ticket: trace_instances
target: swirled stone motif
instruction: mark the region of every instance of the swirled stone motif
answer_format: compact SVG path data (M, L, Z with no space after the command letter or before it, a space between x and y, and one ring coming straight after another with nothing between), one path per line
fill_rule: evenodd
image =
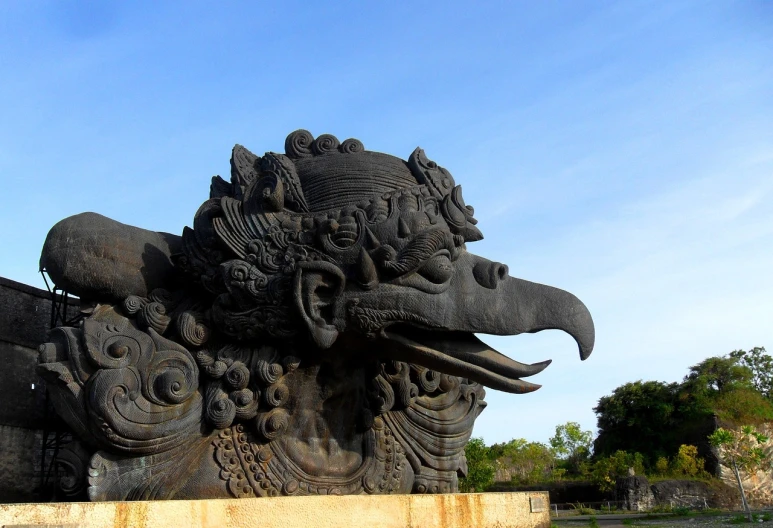
M284 154L270 152L260 157L238 144L233 150L230 180L213 177L209 195L180 236L137 229L88 212L62 221L49 232L40 262L56 282L96 306L78 328L56 328L40 350L39 371L46 379L56 410L69 425L82 446L62 459L62 488L74 495L86 487L90 500L123 500L329 494L454 493L467 470L464 447L484 406L485 387L518 394L540 387L523 379L541 372L550 363L522 364L492 349L474 334L512 335L549 328L565 330L577 340L582 360L593 350L594 326L588 310L576 297L562 290L509 277L507 267L467 252L467 244L483 238L473 212L451 174L417 149L406 160L366 150L360 141L300 130L287 136Z
M84 494L88 483L87 478L88 467L91 453L86 449L77 441L73 441L64 446L59 452L56 460L58 481L58 487L66 498L73 500L82 500L81 498Z

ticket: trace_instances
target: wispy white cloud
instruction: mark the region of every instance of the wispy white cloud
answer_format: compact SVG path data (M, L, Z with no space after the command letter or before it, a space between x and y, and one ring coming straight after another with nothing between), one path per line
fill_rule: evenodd
M544 442L557 424L578 419L584 427L595 430L595 418L591 409L599 398L621 384L639 379L680 380L688 367L711 355L722 355L734 349L773 344L773 165L766 154L752 151L740 159L714 170L712 174L674 184L653 195L619 206L613 214L583 222L551 244L522 271L527 279L532 271L542 277L565 276L562 267L579 268L570 276L569 290L579 295L591 308L597 327L597 349L584 365L562 354L537 381L545 384L538 397L523 398L493 393L496 411L482 416L475 432L490 441L503 441L517 435ZM566 340L547 335L530 337L531 341L521 345L510 339L487 338L492 344L511 355L535 361L553 356L547 349L567 350ZM501 426L504 415L510 416L511 427ZM533 351L523 353L527 343Z

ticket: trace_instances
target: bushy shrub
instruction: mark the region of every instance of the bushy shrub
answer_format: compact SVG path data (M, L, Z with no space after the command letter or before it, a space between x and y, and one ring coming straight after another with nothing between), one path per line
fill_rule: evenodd
M459 479L459 488L461 492L482 492L493 483L495 470L494 465L490 460L489 449L485 444L482 438L471 438L465 447L465 454L467 461L467 476Z
M655 464L655 473L660 476L667 476L670 470L670 466L668 458L660 456L657 460Z
M688 445L681 445L678 452L671 462L670 468L673 475L695 478L708 478L708 473L704 470L705 463L704 459L698 456L698 451L696 446Z
M640 452L629 453L623 450L619 450L609 456L596 459L593 463L588 466L587 476L590 481L599 486L599 489L604 492L611 491L614 487L618 477L627 476L631 467L635 474L644 475L644 458Z
M503 480L507 479L517 485L528 485L556 480L560 480L566 473L565 469L556 467L556 460L553 450L546 445L538 442L528 442L524 439L514 439L506 443L495 444L490 447L490 456L497 470L498 479Z

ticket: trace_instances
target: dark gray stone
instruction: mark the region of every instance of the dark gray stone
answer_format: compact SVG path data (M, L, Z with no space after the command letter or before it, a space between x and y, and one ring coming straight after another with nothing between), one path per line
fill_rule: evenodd
M0 371L0 503L13 502L33 502L41 500L40 482L43 429L48 425L51 429L51 416L46 417L45 400L46 385L36 372L38 360L38 345L46 340L51 318L51 294L46 291L0 277L0 363L4 366ZM76 314L77 299L69 299L68 318Z
M740 507L740 502L737 491L723 483L716 481L710 482L674 479L662 480L650 485L647 478L643 476L632 476L623 478L618 478L616 484L616 493L617 499L625 502L624 508L634 511L647 511L656 506L671 507L684 507L696 510L710 508L732 509Z
M45 269L58 287L84 299L106 301L119 301L129 295L146 295L155 288L175 286L175 275L173 265L170 259L171 254L180 250L180 238L174 235L150 231L120 223L95 213L83 213L61 220L48 233L40 260L40 268Z
M134 228L95 215L62 220L48 236L41 260L56 282L82 297L101 302L79 328L57 328L41 351L39 371L46 378L57 410L89 450L89 495L92 500L149 499L322 494L455 492L467 468L463 450L484 403L484 386L513 393L531 392L540 387L524 379L540 372L550 363L521 364L486 346L475 333L510 335L559 328L576 338L582 360L593 351L594 326L587 308L571 293L509 276L506 266L469 253L466 245L483 237L451 174L416 149L407 160L365 150L359 141L296 131L286 139L285 154L267 153L260 158L237 144L233 151L230 181L213 177L210 196L180 238Z
M677 507L687 507L693 509L699 509L708 508L712 499L713 492L710 486L706 482L685 480L666 480L652 484L651 489L655 503Z
M42 432L38 430L9 426L0 424L0 503L27 502L34 502L40 499L39 490L40 451L42 442Z
M644 476L627 476L629 477L618 478L616 482L616 493L617 499L625 502L624 509L632 511L648 511L655 505L654 497L647 478Z
M51 312L51 297L50 293L12 280L0 277L0 341L35 349L44 341L50 328Z
M4 367L0 372L0 424L10 426L34 429L41 429L44 418L45 384L36 371L39 345L46 340L50 327L51 313L51 293L1 277L0 278L0 361ZM75 304L78 299L70 299L69 316L76 313Z

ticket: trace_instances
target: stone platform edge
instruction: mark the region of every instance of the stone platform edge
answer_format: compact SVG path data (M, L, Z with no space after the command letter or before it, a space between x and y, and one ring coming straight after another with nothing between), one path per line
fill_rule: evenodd
M546 528L550 527L548 492L518 492L469 494L373 496L323 496L238 499L150 501L87 503L46 503L0 504L0 528L36 527L97 528L129 528L164 527L223 528L259 526L263 528L292 528L301 527L324 528L374 527L397 528Z

